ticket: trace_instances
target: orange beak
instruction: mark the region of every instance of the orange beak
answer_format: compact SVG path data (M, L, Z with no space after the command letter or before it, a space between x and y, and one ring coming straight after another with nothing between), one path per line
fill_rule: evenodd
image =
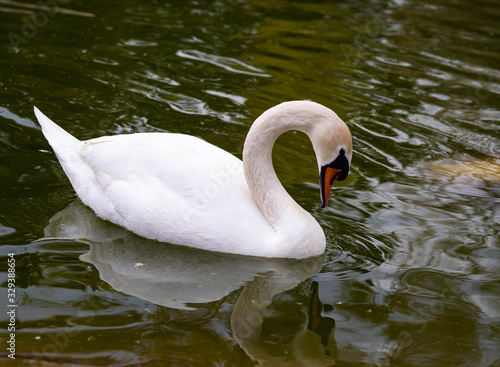
M321 203L321 207L325 207L327 205L331 189L331 188L339 173L343 170L329 167L326 167L326 170L323 171L321 177L320 187Z

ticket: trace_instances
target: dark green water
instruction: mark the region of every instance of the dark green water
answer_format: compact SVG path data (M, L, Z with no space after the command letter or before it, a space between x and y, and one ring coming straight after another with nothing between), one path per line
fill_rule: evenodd
M500 4L494 0L396 1L79 1L55 0L19 3L0 0L0 261L2 290L0 304L2 365L207 366L500 366L500 132ZM326 232L328 244L324 257L303 261L267 260L206 253L147 241L99 219L79 202L33 116L33 104L80 139L112 134L145 131L181 132L198 136L241 157L241 149L250 124L264 110L284 100L310 99L334 109L351 128L355 150L350 178L334 187L328 208L320 209L315 158L305 135L289 133L279 139L275 151L275 167L289 193L318 219ZM9 253L15 253L15 361L8 358L8 283ZM322 307L320 329L309 326L316 284Z

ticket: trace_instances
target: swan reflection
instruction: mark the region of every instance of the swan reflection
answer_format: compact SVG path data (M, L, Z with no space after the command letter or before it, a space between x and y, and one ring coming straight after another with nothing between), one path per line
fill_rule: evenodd
M80 256L82 260L92 264L98 270L100 278L116 290L165 307L181 310L191 310L195 305L217 301L238 289L243 288L234 306L231 318L231 327L234 337L249 357L263 365L274 365L278 362L319 366L333 364L338 353L333 333L334 319L321 317L322 306L318 296L318 285L314 281L311 290L308 317L291 342L285 345L266 343L260 339L264 320L263 313L271 303L274 296L293 288L321 270L324 257L319 257L302 260L260 258L208 252L186 247L163 244L141 238L119 227L100 219L78 200L65 209L53 216L45 230L45 237L77 239L88 244L91 250Z

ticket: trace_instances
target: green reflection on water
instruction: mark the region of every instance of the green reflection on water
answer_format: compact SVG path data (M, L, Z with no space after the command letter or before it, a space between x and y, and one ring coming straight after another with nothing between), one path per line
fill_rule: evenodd
M0 222L2 285L7 286L7 253L16 252L17 318L16 349L18 365L75 364L114 365L298 365L491 366L500 363L499 245L500 201L498 161L500 94L498 23L500 7L493 2L412 1L391 3L349 2L137 2L59 1L60 12L33 4L2 4L0 11L0 122ZM79 138L140 131L170 131L197 135L239 156L249 125L262 111L282 101L308 98L333 108L350 126L356 149L350 178L334 188L332 203L322 211L319 207L317 174L310 144L302 134L287 133L276 142L274 162L279 176L292 196L316 217L327 233L328 250L318 263L263 262L203 253L144 241L98 219L77 201L70 185L33 119L32 106L36 105ZM321 317L336 321L323 338L308 327L314 281L323 305ZM7 360L5 348L0 353Z

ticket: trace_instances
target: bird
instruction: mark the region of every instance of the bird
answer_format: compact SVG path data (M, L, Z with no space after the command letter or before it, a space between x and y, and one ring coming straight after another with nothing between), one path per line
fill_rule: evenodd
M317 159L320 182L320 207L327 206L333 182L345 180L349 173L353 151L351 133L346 124L330 109L313 101L299 100L283 102L263 112L252 124L245 139L241 160L232 154L197 137L179 133L148 132L105 136L83 141L77 139L47 117L35 106L34 112L46 139L53 149L63 169L80 200L100 217L147 239L211 251L270 258L307 258L323 254L326 248L326 236L319 223L288 194L276 175L272 162L272 149L277 138L287 131L294 130L305 133L311 141Z

